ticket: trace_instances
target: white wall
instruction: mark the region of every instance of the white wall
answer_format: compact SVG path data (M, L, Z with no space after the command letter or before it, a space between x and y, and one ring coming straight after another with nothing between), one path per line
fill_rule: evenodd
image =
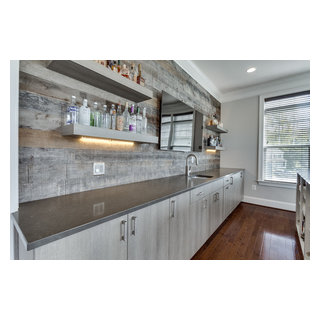
M257 184L258 174L258 141L259 129L258 125L259 119L259 95L255 96L228 102L222 103L221 111L223 124L230 132L221 136L226 149L225 151L221 152L220 161L221 167L230 168L245 168L244 193L244 201L257 204L289 210L295 211L295 189L289 189L277 187L263 186ZM256 190L252 190L252 185L256 185ZM287 88L290 88L290 82L288 82Z

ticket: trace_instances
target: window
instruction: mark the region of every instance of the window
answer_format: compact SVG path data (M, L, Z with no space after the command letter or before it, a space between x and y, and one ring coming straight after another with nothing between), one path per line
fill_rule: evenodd
M282 95L260 97L260 118L259 161L259 182L290 184L296 183L296 175L297 171L304 171L310 168L310 91L301 91L299 92Z

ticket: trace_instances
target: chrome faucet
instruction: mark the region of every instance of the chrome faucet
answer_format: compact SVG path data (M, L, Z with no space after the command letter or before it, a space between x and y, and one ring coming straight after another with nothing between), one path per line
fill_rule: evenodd
M190 158L194 157L196 160L196 165L198 165L198 159L196 155L192 153L188 155L186 159L186 174L189 178L191 171L191 165L188 164L188 162L189 158Z

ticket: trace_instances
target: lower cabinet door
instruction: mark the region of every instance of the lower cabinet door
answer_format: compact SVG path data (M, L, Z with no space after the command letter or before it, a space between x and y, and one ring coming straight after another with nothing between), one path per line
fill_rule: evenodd
M192 256L197 252L210 236L209 217L209 195L197 201L191 203L190 210L190 244Z
M127 259L127 215L122 216L124 217L117 218L85 230L66 237L35 249L34 250L34 258L38 260L42 260L46 259L51 260L59 259L66 260L81 260L79 259L89 260L112 259L110 260Z
M209 223L209 195L202 199L201 216L201 220L200 231L201 235L200 236L201 240L200 245L198 249L207 241L210 236Z
M223 188L219 188L221 189L217 190L217 195L218 199L216 202L216 208L215 206L216 212L216 218L217 226L215 230L221 225L224 220L223 209L224 195Z
M170 199L170 204L169 233L169 259L176 260L185 259L189 259L193 256L190 247L190 236L189 232L190 220L189 214L190 192L186 192Z
M213 234L223 221L224 220L223 215L223 205L222 207L223 199L223 188L220 188L220 189L213 193L209 195L209 237Z
M128 215L128 259L141 260L149 260L168 259L169 257L169 199L147 207L129 214Z
M232 189L231 191L232 186L233 185L229 184L228 185L224 187L224 199L223 212L223 216L224 220L227 218L230 213L232 209L232 205L233 201L232 196Z

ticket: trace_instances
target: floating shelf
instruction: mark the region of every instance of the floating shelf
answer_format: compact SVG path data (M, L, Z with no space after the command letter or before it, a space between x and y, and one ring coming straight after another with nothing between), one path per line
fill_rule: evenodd
M48 64L47 68L77 80L114 94L134 102L140 102L154 98L153 97L152 91L128 79L100 64L94 61L86 60L53 60Z
M77 124L72 124L70 125L62 126L60 129L61 134L64 136L82 136L89 137L110 139L119 140L130 141L144 143L151 143L158 144L158 137L144 134L134 133L123 131L112 130L103 128L88 126Z
M219 133L228 133L228 130L223 128L224 127L221 127L217 125L209 125L211 126L206 126L206 129Z
M207 150L212 150L223 151L226 149L224 147L214 146L205 146L206 151Z

